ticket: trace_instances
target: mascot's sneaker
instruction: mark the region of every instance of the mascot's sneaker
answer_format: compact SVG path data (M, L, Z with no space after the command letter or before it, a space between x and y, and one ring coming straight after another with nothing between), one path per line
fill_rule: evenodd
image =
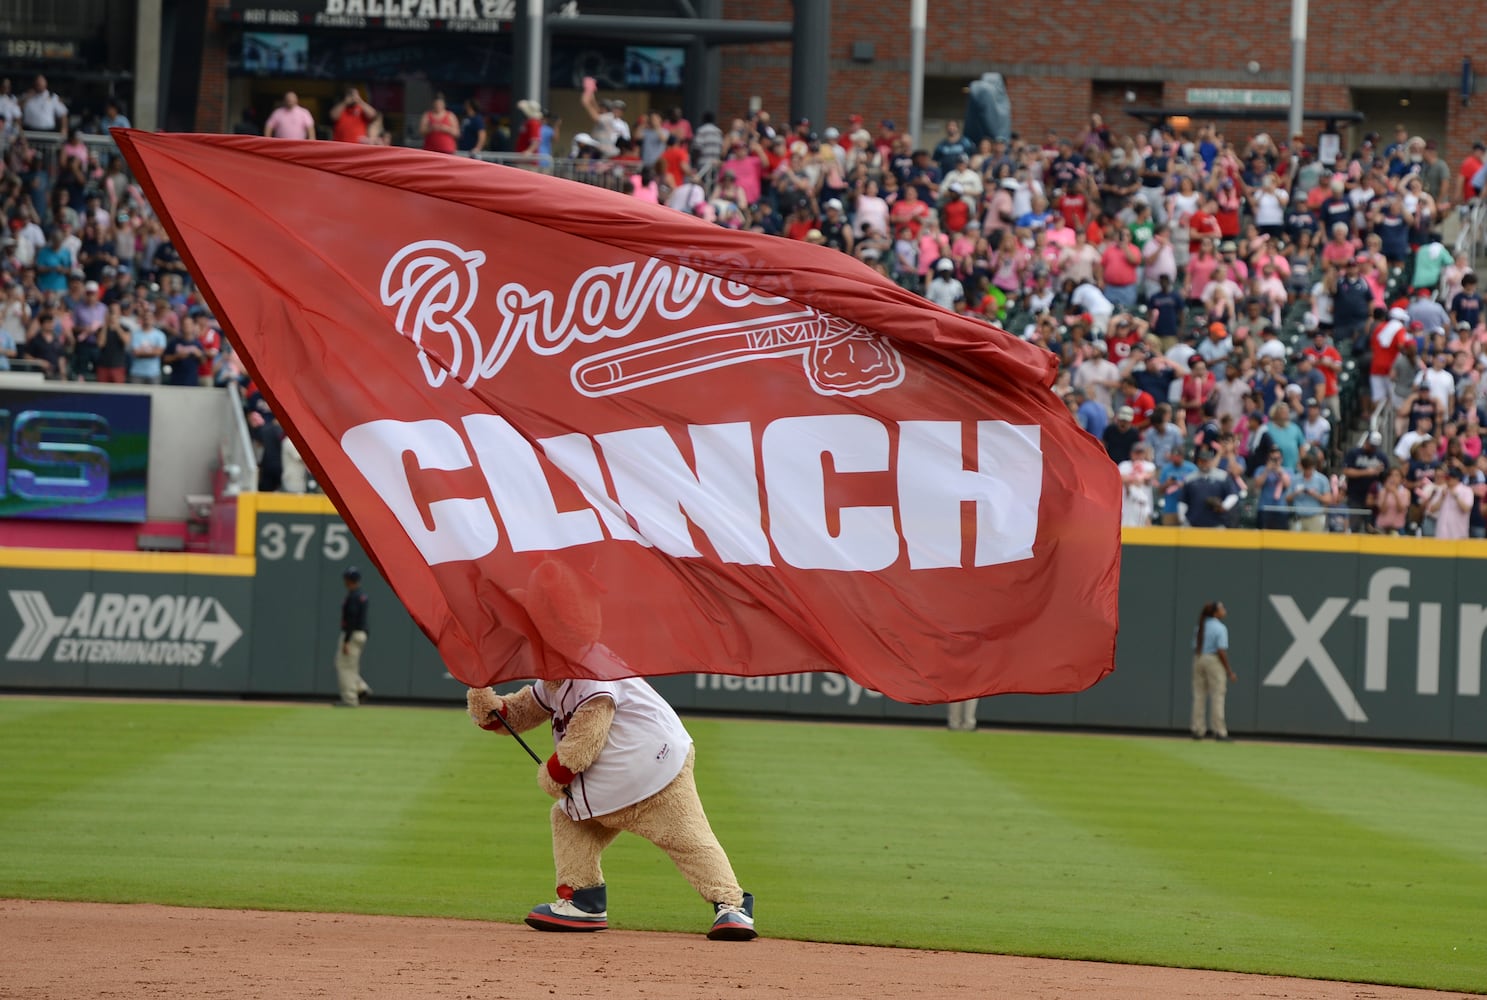
M577 891L566 885L558 886L558 899L550 904L541 904L533 908L524 920L529 926L542 931L599 931L607 928L607 905L605 884Z
M737 907L720 903L714 903L716 916L708 935L709 940L747 941L758 937L754 926L753 911L754 897L748 893L744 893L742 906Z

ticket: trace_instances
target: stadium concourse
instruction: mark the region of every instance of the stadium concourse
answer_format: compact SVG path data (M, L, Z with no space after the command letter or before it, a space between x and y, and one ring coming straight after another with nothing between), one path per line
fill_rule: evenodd
M1306 140L1226 133L1216 123L1119 135L1094 114L1078 134L969 142L955 124L918 146L891 121L777 122L766 110L721 122L650 113L628 122L622 102L587 97L590 122L570 137L534 106L526 128L513 136L469 105L462 117L440 106L429 110L428 148L459 153L472 135L511 152L477 155L613 188L726 227L833 247L944 307L980 317L1051 351L1061 361L1054 390L1121 468L1127 524L1424 534L1457 539L1487 535L1480 379L1487 366L1487 329L1471 254L1477 226L1467 226L1455 252L1442 239L1476 204L1483 145L1459 164L1445 164L1432 144L1396 128L1325 164ZM301 492L316 488L194 290L186 268L105 135L108 126L129 124L118 107L72 109L39 78L0 87L0 209L6 220L0 255L0 368L37 367L50 378L241 385L261 458L260 490ZM289 135L323 134L371 144L389 141L376 127L330 128L288 96L265 129Z

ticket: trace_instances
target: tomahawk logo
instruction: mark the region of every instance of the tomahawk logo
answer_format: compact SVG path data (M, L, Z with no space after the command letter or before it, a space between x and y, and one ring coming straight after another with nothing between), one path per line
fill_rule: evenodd
M217 598L200 596L84 593L69 615L55 615L43 591L12 590L8 593L22 624L6 655L10 661L33 662L47 660L58 663L106 663L193 666L208 662L215 666L244 633Z
M791 304L783 297L760 294L746 285L657 259L591 267L576 277L564 297L509 281L494 296L500 324L489 344L468 314L479 298L479 269L487 257L444 241L429 240L405 245L389 259L380 279L380 300L394 311L394 327L419 347L419 360L429 386L437 388L450 377L467 388L499 373L521 341L537 355L557 355L576 345L626 338L643 324L681 323L700 310L717 321L631 344L580 361L570 369L574 390L589 397L613 395L723 367L771 358L800 357L808 385L820 395L861 396L899 385L906 373L900 354L884 337L857 324ZM432 362L428 350L439 349L442 364Z

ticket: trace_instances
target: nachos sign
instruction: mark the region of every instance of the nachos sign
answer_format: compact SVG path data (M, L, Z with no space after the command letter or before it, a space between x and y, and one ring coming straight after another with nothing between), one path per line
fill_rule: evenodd
M757 235L735 233L610 192L503 167L414 151L218 136L163 136L124 131L114 133L266 398L452 673L472 686L525 677L613 677L691 672L755 675L834 670L903 702L934 702L1002 692L1079 691L1111 669L1115 636L1120 488L1113 466L1050 391L1053 357L988 326L938 309L838 252Z

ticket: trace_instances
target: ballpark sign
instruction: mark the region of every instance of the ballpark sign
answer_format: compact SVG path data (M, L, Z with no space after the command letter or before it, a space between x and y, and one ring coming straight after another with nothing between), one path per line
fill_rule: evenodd
M182 666L218 665L244 632L218 599L209 596L153 595L114 592L84 593L66 614L55 613L45 593L38 590L10 590L9 596L20 622L20 630L5 656L11 662L32 662Z

